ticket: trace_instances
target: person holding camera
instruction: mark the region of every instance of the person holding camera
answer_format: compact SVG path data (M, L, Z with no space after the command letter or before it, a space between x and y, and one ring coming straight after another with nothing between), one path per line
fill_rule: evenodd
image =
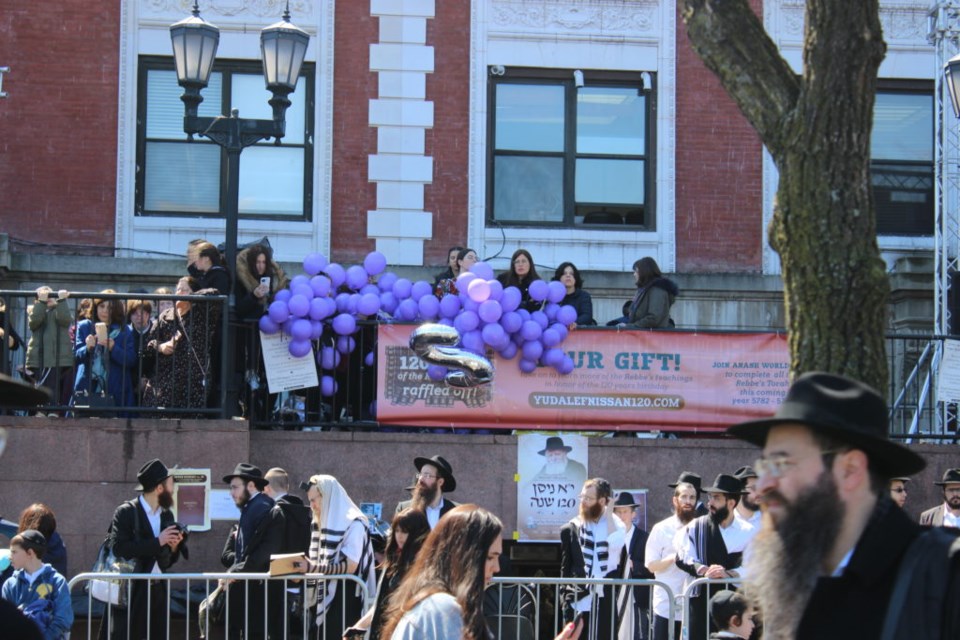
M73 315L68 305L69 291L62 289L57 293L45 285L38 288L36 299L28 309L28 323L31 335L28 341L25 364L31 382L49 389L51 396L51 404L66 405L74 385L70 379L74 362L74 352L69 333L69 328L73 321Z
M159 574L167 571L182 556L188 558L185 527L175 522L172 511L174 480L167 467L157 458L142 465L137 476L141 496L118 505L108 533L115 556L134 561L134 573L150 573ZM101 640L125 638L136 640L166 637L166 625L170 613L167 609L167 582L159 580L144 581L138 580L131 585L128 609L123 610L110 606L103 616L99 636ZM125 582L121 588L128 588Z

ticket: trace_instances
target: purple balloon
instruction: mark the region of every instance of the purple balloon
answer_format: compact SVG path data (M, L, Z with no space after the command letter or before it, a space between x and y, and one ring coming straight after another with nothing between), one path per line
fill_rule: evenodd
M535 311L531 313L531 320L539 324L542 329L544 329L548 327L550 323L548 318L544 312L540 311Z
M335 298L336 308L338 312L344 313L348 311L348 306L350 294L345 292L338 294Z
M556 331L560 338L561 344L565 340L568 335L569 331L566 326L559 323L555 323L550 326L550 329Z
M500 319L500 324L508 334L513 334L519 331L522 327L523 321L520 315L512 311L503 313Z
M279 324L272 319L269 315L262 315L259 320L259 330L268 335L275 335L280 329Z
M392 272L386 272L377 281L377 285L381 291L392 291L392 288L399 276Z
M292 291L297 285L309 285L310 279L307 275L301 274L296 275L298 276L294 276L290 282L289 287Z
M498 280L494 279L488 279L487 282L490 288L490 292L489 299L496 300L501 300L504 288L502 284Z
M352 352L356 347L356 341L351 337L345 336L341 336L336 339L336 349L340 354L346 355Z
M364 268L358 265L354 265L346 269L345 280L348 287L356 291L363 287L368 281L368 275Z
M399 303L396 296L394 295L392 291L386 291L380 294L380 302L381 310L388 314L393 315L396 310Z
M327 311L326 298L312 298L309 303L309 308L308 315L313 320L322 320L326 318L328 314Z
M283 302L285 303L289 301L290 297L292 297L292 292L288 289L280 289L275 295L273 300Z
M547 303L542 310L544 314L545 314L549 321L554 321L559 310L559 305L552 303Z
M551 348L544 351L542 356L542 360L544 364L551 367L555 367L562 363L565 354L560 348Z
M334 331L341 336L346 336L352 334L356 329L356 321L354 317L345 313L341 313L334 318L332 324Z
M318 340L322 336L324 329L324 325L321 321L315 320L310 321L311 328L309 340Z
M454 320L454 326L462 335L468 332L475 330L479 325L479 318L475 312L471 311L462 311Z
M554 347L560 343L560 337L557 331L551 328L549 328L544 330L542 334L541 339L545 347Z
M468 287L473 280L477 279L476 275L468 271L459 274L456 281L457 290L463 293L468 291Z
M476 312L479 308L479 303L471 299L467 296L461 295L461 302L463 310L468 311Z
M330 279L334 290L340 287L344 282L346 278L346 274L342 266L337 263L330 263L322 270Z
M470 299L478 303L482 303L488 299L490 294L490 287L486 280L480 278L476 278L469 282L467 289L468 295Z
M399 278L394 284L392 290L395 296L402 301L410 297L412 286L411 281L405 278Z
M451 294L446 294L440 301L440 312L442 317L453 319L461 309L460 299L456 296Z
M311 329L310 321L306 319L301 318L294 321L291 330L291 335L295 341L305 341L309 340Z
M330 376L322 376L320 383L321 394L325 397L332 397L337 391L338 385L335 379Z
M543 345L538 340L532 340L524 343L522 347L522 353L523 359L534 361L540 358L544 351Z
M328 296L331 290L331 283L328 277L321 275L316 275L310 279L309 284L315 297L324 297Z
M522 309L517 309L516 312L520 315L524 322L525 321L531 320L531 315L529 311L521 308Z
M287 304L289 310L292 315L299 318L306 316L309 312L310 308L310 300L304 296L299 294L294 294Z
M290 314L287 302L276 300L268 307L268 315L272 321L279 325L287 320Z
M542 333L542 329L539 324L532 320L528 320L523 323L519 334L527 341L531 341L539 339Z
M327 266L328 262L327 258L323 254L317 253L310 253L303 259L303 268L306 273L312 276L316 275L320 272Z
M411 321L415 320L419 310L417 303L413 299L408 298L401 301L398 306L395 314L401 321Z
M381 304L379 295L374 293L366 293L361 296L357 304L357 311L361 314L367 316L373 316L379 311Z
M434 295L427 295L420 298L418 304L420 318L430 320L435 320L440 314L440 302Z
M516 355L518 351L518 346L513 342L508 340L505 346L499 352L500 356L506 359L513 359Z
M357 306L361 297L359 294L355 293L349 295L347 302L347 312L352 315L356 315L357 311Z
M430 365L427 369L427 376L432 380L436 382L440 382L444 379L448 372L447 368L437 365Z
M318 357L318 362L323 370L333 370L339 365L341 358L340 353L333 347L326 346L321 348Z
M484 343L495 348L503 344L506 334L503 329L499 324L489 324L484 326L481 333Z
M454 322L452 319L446 318L441 318L437 320L437 324L439 324L450 327L454 327Z
M519 367L522 372L527 373L531 373L536 370L537 366L536 362L529 360L525 359L521 359L519 363Z
M574 363L572 359L569 355L565 355L561 363L557 368L558 372L563 375L567 375L574 370Z
M375 361L376 355L374 351L369 351L364 358L364 364L369 367L373 366Z
M474 353L481 355L485 353L485 347L481 332L476 330L467 332L462 335L461 341L463 348Z
M504 288L500 302L504 311L515 311L518 309L522 299L521 291L516 287L511 286Z
M502 317L502 311L500 303L494 300L486 300L480 304L477 313L481 320L482 320L486 323L495 323Z
M549 302L556 303L560 303L566 295L566 287L560 281L552 281L548 283L548 289L546 298Z
M375 276L381 273L385 270L387 263L387 258L381 253L377 251L368 253L363 262L363 267L369 276Z
M541 301L545 300L548 292L548 286L546 282L538 279L531 283L528 289L528 293L530 298L535 301Z
M308 301L314 297L314 292L312 287L309 282L305 284L303 283L291 286L292 297L301 296Z
M295 357L304 357L311 353L311 343L308 339L300 340L294 339L289 344L288 350L291 355Z
M494 269L487 263L482 261L478 261L470 268L470 272L485 280L489 280L494 279Z
M377 284L372 283L368 283L359 290L360 295L364 295L372 293L379 296L380 290Z
M564 305L558 310L556 319L558 323L568 326L575 323L577 319L577 313L575 308L570 305Z
M411 296L413 300L418 301L425 296L432 295L433 288L430 283L421 280L413 284L411 288Z

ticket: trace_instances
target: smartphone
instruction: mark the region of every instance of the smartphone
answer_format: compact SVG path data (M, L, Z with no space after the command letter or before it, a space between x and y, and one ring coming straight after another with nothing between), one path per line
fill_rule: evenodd
M269 276L265 276L260 278L260 284L269 288L271 280Z
M107 325L102 322L97 322L95 325L95 329L98 342L102 343L107 341L108 334L107 331Z

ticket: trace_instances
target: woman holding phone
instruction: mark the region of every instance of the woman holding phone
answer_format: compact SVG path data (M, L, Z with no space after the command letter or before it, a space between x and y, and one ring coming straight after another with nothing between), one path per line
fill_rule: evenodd
M74 393L83 392L93 395L109 396L117 406L133 406L135 397L132 373L137 361L134 338L125 321L125 308L121 299L94 299L92 305L93 318L81 320L77 325L74 351L77 366ZM107 294L117 293L110 288L101 292Z
M236 308L239 319L246 321L258 320L277 291L287 286L288 281L282 269L272 258L271 250L261 244L254 244L238 253L236 261L237 280L235 284Z

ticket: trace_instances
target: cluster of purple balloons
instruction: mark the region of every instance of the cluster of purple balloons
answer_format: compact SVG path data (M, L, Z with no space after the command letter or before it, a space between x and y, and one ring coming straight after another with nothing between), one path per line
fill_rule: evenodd
M567 294L561 282L534 281L527 290L531 299L544 303L541 310L531 312L520 307L522 293L515 287L504 288L495 278L492 267L480 261L456 279L458 295L446 294L439 300L434 294L432 285L425 281L414 282L386 271L387 259L382 253L375 251L367 255L361 264L346 268L318 253L308 254L303 261L304 273L294 277L287 288L278 292L259 323L260 330L267 334L285 333L291 337L289 352L297 358L312 353L312 341L319 340L328 322L336 336L334 344L319 348L317 362L326 374L321 377L321 393L325 396L335 395L337 384L332 374L343 357L356 349L357 320L362 317L375 317L382 313L400 321L435 322L457 328L463 349L483 356L488 346L506 360L520 355L519 368L530 373L540 364L552 367L562 374L570 373L574 368L572 359L559 347L568 334L567 327L577 321L574 307L559 304ZM431 380L442 380L447 372L446 368L433 365L427 368ZM373 350L365 355L365 363L372 367L375 355Z

